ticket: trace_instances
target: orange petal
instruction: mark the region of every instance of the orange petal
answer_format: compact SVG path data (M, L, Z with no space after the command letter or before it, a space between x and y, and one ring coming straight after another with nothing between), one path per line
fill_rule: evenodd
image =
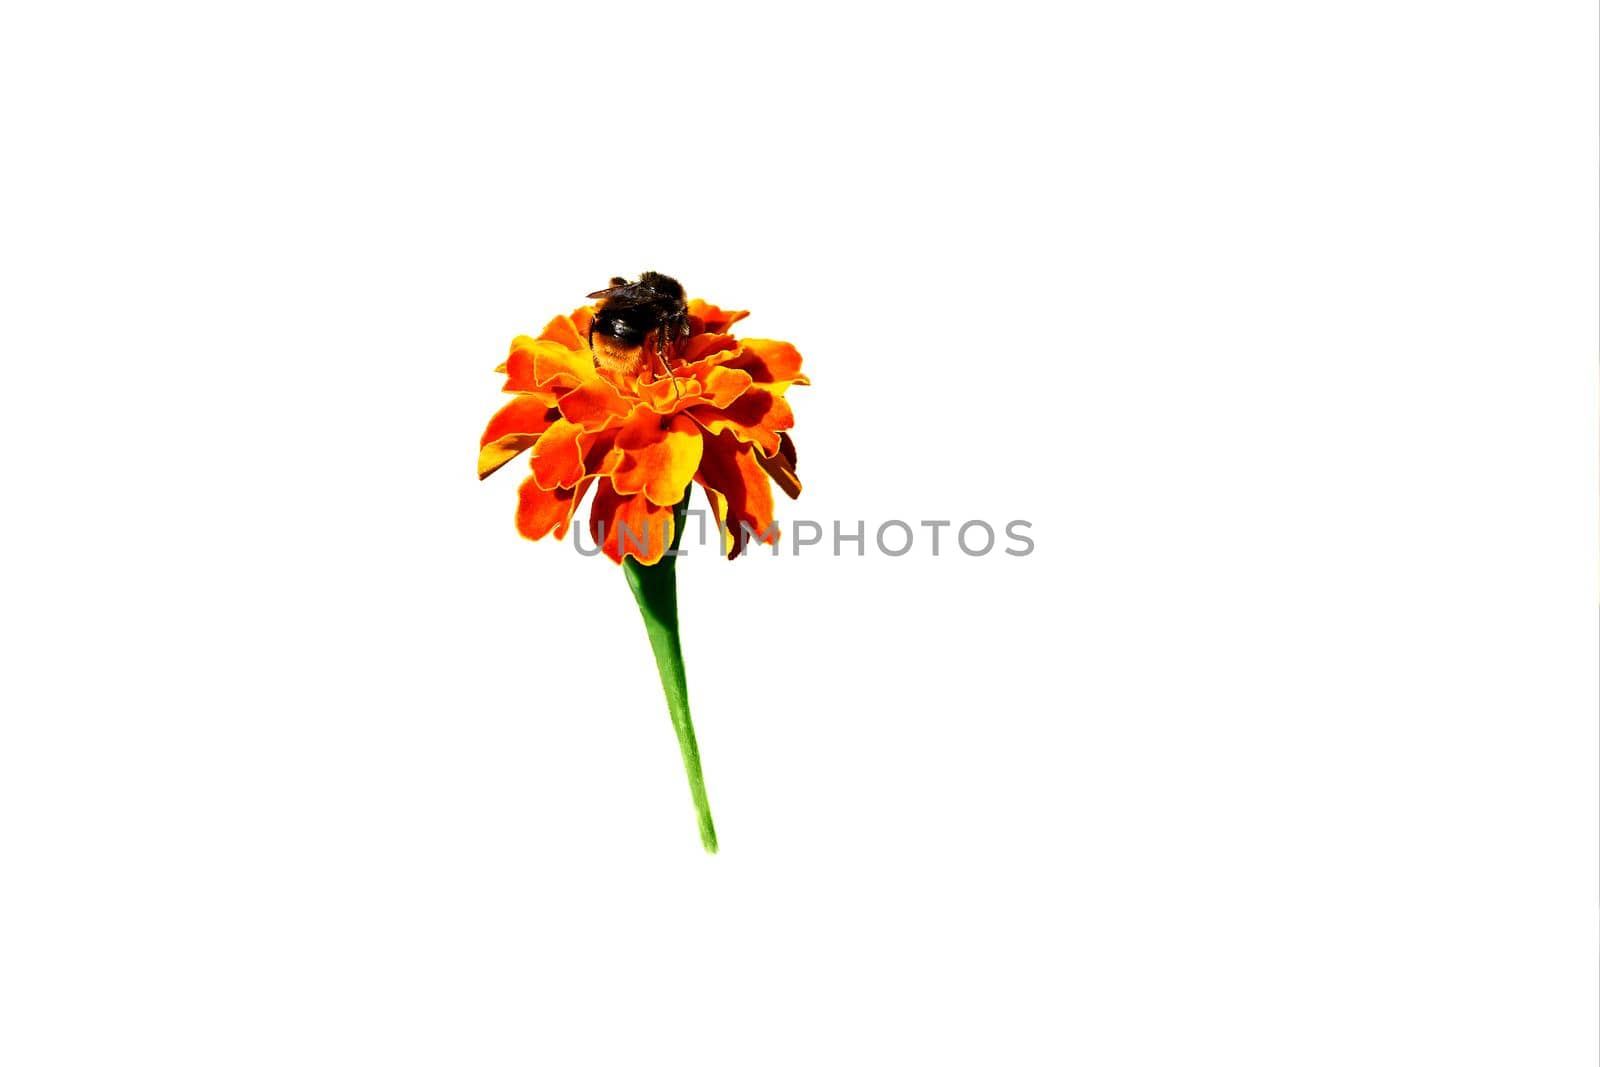
M511 346L511 351L513 358L518 351L525 350L534 343L534 339L522 334L513 339ZM497 373L509 373L510 358L495 368Z
M568 349L552 341L537 341L530 348L533 364L533 381L538 387L559 388L568 388L596 380L599 374L594 366L592 353L586 348L579 350Z
M792 410L785 399L772 391L771 386L753 385L724 409L701 408L696 411L707 431L715 433L726 431L742 442L754 444L768 455L776 454L780 447L779 433L794 426Z
M530 351L514 342L507 360L500 365L499 372L507 374L507 380L503 387L503 391L528 392L535 390L537 386L533 379L533 363Z
M778 531L774 524L773 498L768 477L754 457L752 447L724 433L705 437L703 457L696 478L712 499L714 508L725 525L725 544L730 560L739 554L748 535L743 528L747 525L761 543L776 543Z
M707 485L698 472L694 481L700 485L710 504L714 522L722 535L722 552L730 559L735 558L739 553L741 546L730 531L727 519L728 511L727 500L723 495Z
M717 408L725 408L745 393L752 383L751 375L742 370L731 369L725 366L709 366L696 369L695 377L701 382L704 401Z
M563 396L558 404L563 416L570 421L592 430L601 428L613 419L626 415L633 409L633 404L621 395L609 382L596 378L587 382Z
M548 426L559 418L559 412L545 403L543 398L535 396L517 396L492 417L480 441L480 454L478 462L479 478L485 478L535 443Z
M501 365L501 371L507 375L507 380L502 387L503 391L536 394L547 397L550 407L555 405L555 393L541 386L536 379L534 354L538 343L524 337L514 341L507 361Z
M671 506L680 501L701 460L703 448L699 426L687 416L677 414L665 427L654 414L630 424L621 431L617 439L617 446L625 455L611 479L615 491L624 495L642 492L655 504Z
M584 495L592 479L585 479L572 488L543 489L531 476L520 485L516 525L522 536L534 540L553 532L557 539L563 538L569 528L574 511Z
M569 317L572 322L575 331L580 337L585 339L584 347L587 348L587 339L593 320L595 308L591 306L585 306L574 310Z
M700 299L696 298L688 302L688 313L692 321L691 325L695 333L726 333L731 325L748 316L748 311L725 310Z
M586 475L609 475L616 469L623 457L623 453L614 447L619 430L618 426L614 425L597 432L585 432L580 441L584 452L583 468Z
M650 381L640 381L636 390L640 398L658 413L667 414L683 408L691 398L698 397L701 391L700 382L694 378L679 374L674 376L661 375Z
M739 346L737 339L727 334L706 334L693 336L684 342L675 361L690 365L709 360L714 363L722 360L710 360L710 357L724 353L736 353ZM722 359L731 358L723 355Z
M547 325L537 339L555 342L566 348L576 350L587 350L588 346L586 337L587 329L581 335L570 316L556 316Z
M769 457L758 450L753 450L753 455L757 462L767 473L783 492L792 499L796 499L801 492L802 486L789 459L781 451L777 454Z
M519 435L508 435L480 448L480 454L478 460L478 476L480 480L485 479L532 445L538 440L537 435Z
M619 495L607 479L600 479L590 517L590 535L609 558L619 563L628 555L647 565L660 561L674 536L673 507L653 504L645 494Z
M747 338L741 341L739 353L734 357L725 361L725 365L747 371L755 382L766 384L781 382L792 382L800 377L801 356L792 344L780 341Z
M490 418L479 444L485 444L510 434L539 434L559 416L559 412L536 397L518 396L513 398Z
M582 431L579 426L562 419L552 424L533 447L531 458L531 468L535 481L543 488L568 488L575 486L584 473L579 437Z

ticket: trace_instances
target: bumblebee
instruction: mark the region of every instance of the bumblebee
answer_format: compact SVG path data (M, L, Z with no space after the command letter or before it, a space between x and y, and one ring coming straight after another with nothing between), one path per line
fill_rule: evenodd
M668 369L665 353L674 342L688 336L690 328L684 289L675 279L653 271L645 271L635 283L621 277L612 277L610 287L588 294L589 298L601 301L590 327L588 341L597 368L623 375L639 375L648 364L647 349L652 349L664 369Z

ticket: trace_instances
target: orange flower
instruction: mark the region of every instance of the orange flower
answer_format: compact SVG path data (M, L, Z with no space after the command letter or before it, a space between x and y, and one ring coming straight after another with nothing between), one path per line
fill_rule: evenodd
M707 493L730 559L739 554L748 535L768 544L776 542L771 481L793 498L799 494L794 447L788 436L794 418L784 394L790 386L807 384L796 348L782 341L735 338L727 329L748 314L693 300L688 303L691 330L637 376L598 369L586 339L595 308L585 307L552 320L537 338L517 337L501 370L513 399L491 418L480 443L479 478L486 477L526 450L532 472L521 484L516 523L525 538L564 537L582 500L593 485L589 534L612 561L630 556L647 565L659 561L674 538L674 510L694 480Z

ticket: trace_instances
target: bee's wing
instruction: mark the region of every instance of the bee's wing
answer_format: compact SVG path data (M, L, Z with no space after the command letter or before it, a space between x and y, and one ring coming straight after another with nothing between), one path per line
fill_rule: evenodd
M610 287L587 294L588 299L595 299L609 296L622 289L629 288L629 284L625 278L619 277L613 277L610 281Z

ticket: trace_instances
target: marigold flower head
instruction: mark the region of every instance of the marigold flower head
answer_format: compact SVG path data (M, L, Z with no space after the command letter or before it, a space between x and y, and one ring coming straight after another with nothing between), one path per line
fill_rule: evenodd
M675 538L674 511L693 480L706 492L730 559L740 554L748 535L770 545L777 540L771 485L774 481L791 497L799 495L794 446L788 435L794 417L784 394L791 385L809 385L795 347L783 341L738 338L727 331L748 312L725 310L697 299L688 302L689 334L671 341L636 372L598 366L588 340L596 308L586 306L551 320L537 338L518 336L500 370L512 399L491 418L480 442L479 477L484 479L526 450L532 472L520 485L516 525L525 538L565 537L577 510L591 489L590 535L613 562L631 556L647 566L660 560Z

